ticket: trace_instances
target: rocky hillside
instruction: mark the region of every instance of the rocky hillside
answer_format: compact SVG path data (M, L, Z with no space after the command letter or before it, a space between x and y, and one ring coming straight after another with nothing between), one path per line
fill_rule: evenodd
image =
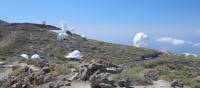
M195 88L200 87L199 83L200 79L200 58L191 57L187 57L178 55L170 54L163 53L157 50L144 48L137 48L132 46L128 46L116 44L109 43L83 38L76 34L71 34L65 41L60 41L56 39L57 33L50 31L53 30L60 30L59 28L49 25L42 24L22 23L8 23L4 21L0 21L0 62L3 62L4 64L23 63L30 65L36 66L42 70L44 66L40 67L41 61L23 59L20 55L24 53L30 55L32 55L36 53L40 55L42 60L49 63L51 65L55 66L55 70L51 72L57 76L70 74L70 69L79 69L81 64L77 62L74 62L64 58L64 56L71 52L75 50L79 50L83 55L81 63L91 62L91 60L98 60L106 62L110 62L114 64L118 65L123 68L123 71L117 74L114 74L110 77L117 82L121 80L126 78L130 79L132 86L137 85L152 85L154 81L160 80L164 80L169 81L177 80L186 86ZM17 78L22 76L18 74L14 74ZM41 83L37 83L35 84L42 85ZM15 71L19 71L19 69L14 71L16 73ZM19 73L24 71L20 71Z
M36 24L24 23L10 23L12 24L7 23L6 25L1 25L0 28L0 59L5 60L9 58L13 58L17 57L21 54L24 53L32 55L32 54L37 53L42 56L42 58L46 59L57 60L55 61L63 60L65 55L74 50L80 50L82 54L83 52L84 59L97 59L110 60L121 64L126 63L132 63L136 61L141 61L146 59L144 58L151 58L158 57L161 53L161 52L154 50L151 49L137 48L131 46L127 46L119 45L108 43L97 41L94 40L81 38L80 36L75 34L71 36L65 41L60 41L56 40L56 39L57 34L48 30L56 29L60 29L55 27L47 25Z

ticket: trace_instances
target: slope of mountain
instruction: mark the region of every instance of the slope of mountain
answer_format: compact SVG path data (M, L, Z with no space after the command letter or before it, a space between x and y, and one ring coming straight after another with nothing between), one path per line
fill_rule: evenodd
M170 81L176 79L180 80L184 84L193 87L200 87L199 83L200 79L200 59L193 57L187 57L164 53L157 50L144 48L137 48L132 46L128 46L122 45L103 42L84 38L76 34L72 34L68 39L64 41L60 41L56 39L57 34L49 30L61 30L58 28L53 26L40 24L24 23L8 23L0 20L0 61L8 62L12 62L16 61L21 60L20 55L24 53L30 55L32 55L36 53L40 55L42 59L48 60L52 63L61 64L70 64L70 62L63 57L74 50L80 50L83 55L83 60L87 61L95 59L98 59L115 63L120 65L124 67L124 71L120 74L113 76L113 79L118 80L128 77L132 79L133 83L136 85L144 85L151 84L152 80L162 79Z
M126 46L114 44L87 39L82 38L78 35L75 34L71 36L65 41L60 41L56 40L56 39L57 34L48 30L55 29L60 29L58 28L46 25L35 24L23 23L15 23L13 24L5 25L0 27L0 54L2 58L9 58L18 56L23 53L30 54L30 55L36 53L40 54L43 58L54 59L63 59L65 55L74 50L80 50L83 54L85 59L98 59L113 60L117 63L119 63L123 60L127 63L131 61L129 61L130 59L133 63L135 61L139 61L143 60L148 57L157 57L162 53L160 52L155 50L142 48L137 48L130 46Z

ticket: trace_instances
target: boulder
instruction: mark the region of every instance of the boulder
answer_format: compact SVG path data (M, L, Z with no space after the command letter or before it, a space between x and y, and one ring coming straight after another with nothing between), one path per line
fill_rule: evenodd
M93 77L93 79L91 79L91 87L94 88L112 88L116 87L115 82L112 80L108 79L109 74L108 74L100 73L102 74L98 74Z

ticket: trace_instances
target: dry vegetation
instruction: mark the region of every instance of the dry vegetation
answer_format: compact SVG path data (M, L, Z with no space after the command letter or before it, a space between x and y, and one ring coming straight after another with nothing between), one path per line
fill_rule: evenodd
M75 34L69 37L69 39L65 41L60 41L56 40L56 33L50 32L49 29L59 29L54 27L46 25L32 24L9 24L5 25L0 25L0 60L9 62L18 60L25 61L27 60L20 59L19 54L25 53L31 55L37 53L44 59L48 60L52 63L58 64L57 66L59 74L67 74L71 66L69 62L65 59L64 60L64 55L74 50L80 50L84 56L83 59L88 60L96 59L100 59L122 65L125 69L121 74L113 76L114 80L118 80L125 77L130 77L135 85L144 85L151 84L153 80L162 79L170 81L177 79L181 80L181 82L194 88L200 87L199 83L200 83L200 58L179 56L171 54L167 55L160 52L156 50L143 48L136 48L131 46L127 46L108 43L96 41L95 40L85 39L81 38L80 36ZM38 63L30 60L29 64L36 64ZM150 58L153 60L146 60L146 58Z

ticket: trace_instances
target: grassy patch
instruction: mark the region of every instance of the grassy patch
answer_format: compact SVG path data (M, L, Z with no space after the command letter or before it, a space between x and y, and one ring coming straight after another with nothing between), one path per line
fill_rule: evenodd
M144 65L145 68L157 69L155 70L159 71L160 79L171 81L175 79L177 79L181 81L184 85L187 85L193 87L195 84L195 87L193 88L197 88L200 87L200 85L196 83L200 83L199 81L200 67L199 62L200 64L200 59L192 57L187 57L171 55L166 56L162 57L164 59L156 61L148 62L147 61Z
M152 80L149 79L145 77L145 71L146 69L144 67L140 66L136 66L138 65L135 66L130 68L126 68L125 71L124 69L122 73L114 75L112 78L117 81L121 80L125 78L130 78L133 83L133 85L147 85L152 84Z
M65 75L70 73L72 68L76 68L76 66L72 64L58 64L57 63L55 72L62 75Z

